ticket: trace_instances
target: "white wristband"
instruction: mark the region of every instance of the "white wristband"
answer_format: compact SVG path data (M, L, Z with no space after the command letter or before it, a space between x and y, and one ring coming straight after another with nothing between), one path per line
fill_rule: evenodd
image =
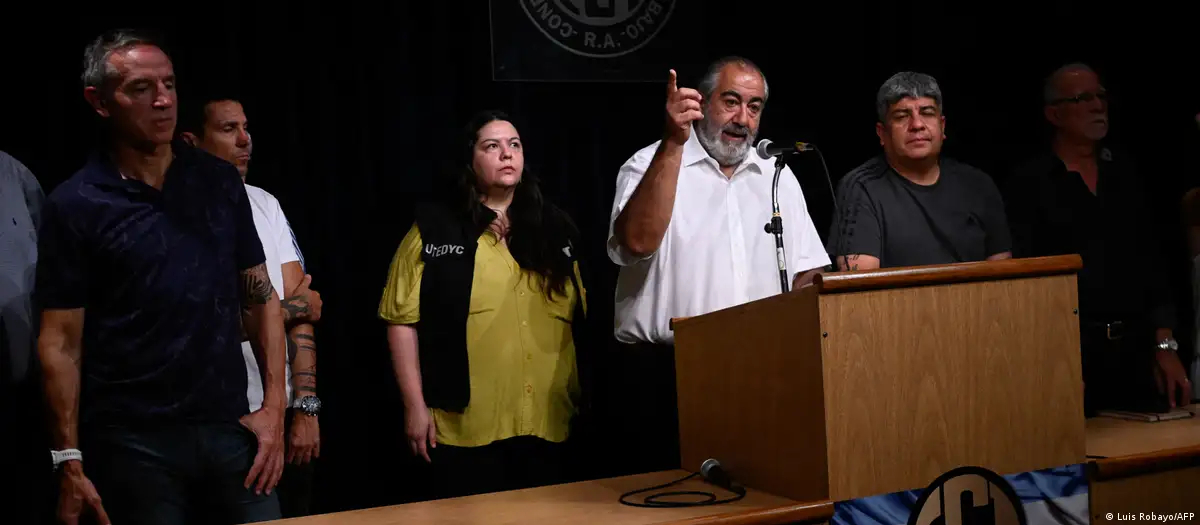
M51 451L52 460L55 468L57 468L63 462L74 460L82 461L82 454L80 450L76 449L67 449L60 451Z

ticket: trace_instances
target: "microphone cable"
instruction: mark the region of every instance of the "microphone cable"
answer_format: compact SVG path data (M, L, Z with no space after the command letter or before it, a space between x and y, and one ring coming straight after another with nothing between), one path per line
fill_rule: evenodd
M692 473L680 479L660 485L628 492L620 496L619 502L624 505L643 508L683 508L722 505L742 500L746 495L746 489L737 484L729 483L729 487L722 487L735 495L720 500L714 492L695 490L688 490L657 492L685 482L694 478L703 478L709 480L700 473ZM665 498L677 497L688 496L703 498L695 501L664 501ZM640 501L628 501L630 497L649 492L656 492L646 496Z
M795 142L795 152L815 151L819 158L830 195L835 218L838 208L837 196L832 183L832 179L822 152L816 144L807 142ZM773 142L767 139L762 139L755 148L755 151L761 159L768 160L777 155L786 155L793 151L784 150L774 153L778 147L772 146ZM778 178L773 182L773 201L777 190ZM798 179L798 173L794 173Z
M805 143L805 151L815 151L820 161L823 170L823 174L829 191L832 205L831 215L835 222L839 216L839 212L838 197L832 184L831 176L822 152L814 143ZM831 261L832 264L823 267L829 271L837 271L836 261Z
M831 181L831 176L826 164L826 162L820 149L815 144L809 144L812 150L816 152L821 163L830 194L833 207L833 216L837 218L838 206L838 201L837 196Z

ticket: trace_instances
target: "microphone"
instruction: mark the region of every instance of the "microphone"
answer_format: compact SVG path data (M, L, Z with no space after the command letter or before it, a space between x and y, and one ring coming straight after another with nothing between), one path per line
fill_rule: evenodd
M789 289L788 273L786 267L786 257L783 236L783 227L778 198L778 188L781 172L785 165L786 156L792 153L808 151L815 151L820 159L833 201L833 208L836 217L838 208L836 197L825 161L821 152L816 146L810 143L800 142L788 143L784 145L776 145L767 139L761 139L755 149L757 154L764 160L775 159L775 171L772 186L772 218L764 227L765 232L774 235L776 246L776 256L779 275L781 292L787 293Z
M814 150L814 148L810 143L803 142L786 143L778 146L768 139L763 139L756 145L756 151L760 158L766 160L778 156L798 152Z
M790 285L786 265L785 243L783 237L783 225L778 198L778 187L782 170L785 166L786 155L797 151L803 151L809 147L808 143L797 142L791 145L775 146L769 139L761 139L755 149L760 158L764 160L774 159L774 175L772 185L772 215L770 221L764 227L765 232L774 236L776 247L776 260L779 273L781 293L788 293Z
M728 474L723 468L717 459L710 458L703 462L700 469L700 473L703 478L710 483L727 490L736 493L740 493L741 487L734 483Z
M742 500L746 495L747 489L732 481L716 459L707 459L701 466L700 471L668 483L643 489L634 490L621 495L618 501L624 505L645 508L684 508L726 504ZM663 490L698 477L713 485L733 493L734 495L720 500L715 493L701 490L689 490L663 491ZM646 496L640 501L629 501L632 496L653 491L662 491ZM701 499L689 501L680 501L679 497L696 497Z

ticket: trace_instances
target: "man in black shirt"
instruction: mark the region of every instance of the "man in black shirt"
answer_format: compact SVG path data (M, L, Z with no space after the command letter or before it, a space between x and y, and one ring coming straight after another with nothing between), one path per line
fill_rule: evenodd
M119 30L99 37L85 51L84 96L104 122L105 143L78 172L57 187L46 200L38 245L37 294L42 310L39 349L53 421L53 461L60 474L59 518L75 524L83 513L92 514L98 523L166 525L187 523L201 509L218 514L216 523L242 523L278 519L281 513L273 490L283 466L282 439L286 350L280 303L271 284L244 185L233 165L173 139L177 100L172 62L166 54L146 37ZM247 397L247 375L241 347L243 326L256 352L266 385L262 408L250 413Z
M1016 168L1005 191L1017 258L1079 253L1084 265L1078 276L1081 337L1086 392L1085 403L1089 412L1104 408L1160 411L1177 405L1177 390L1192 391L1176 351L1178 347L1172 332L1175 315L1162 268L1164 259L1139 174L1130 158L1102 143L1108 132L1107 94L1097 75L1084 64L1071 64L1058 69L1047 81L1044 94L1044 115L1056 130L1051 149ZM1153 381L1157 375L1159 391L1170 395L1155 397Z
M839 184L837 209L826 246L839 271L1003 259L1010 258L1010 239L1003 202L996 187L988 175L968 165L941 157L945 120L942 110L942 94L934 78L924 74L903 71L888 79L879 89L876 102L878 115L876 130L884 151L843 177Z

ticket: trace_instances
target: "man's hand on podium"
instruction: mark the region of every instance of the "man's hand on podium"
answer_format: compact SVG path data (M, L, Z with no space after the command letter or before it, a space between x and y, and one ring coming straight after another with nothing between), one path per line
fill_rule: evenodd
M427 463L432 463L428 451L436 447L436 425L427 407L423 406L406 411L406 432L411 450L414 455L424 458Z
M1176 352L1171 350L1157 350L1156 355L1157 366L1155 373L1160 393L1167 393L1170 409L1189 405L1192 386L1188 379L1182 364Z
M1165 349L1160 346L1155 353L1157 365L1155 374L1160 394L1165 393L1168 399L1169 406L1171 410L1190 404L1192 391L1192 386L1175 349ZM1166 328L1160 328L1155 332L1156 341L1173 341L1173 334L1171 330Z

